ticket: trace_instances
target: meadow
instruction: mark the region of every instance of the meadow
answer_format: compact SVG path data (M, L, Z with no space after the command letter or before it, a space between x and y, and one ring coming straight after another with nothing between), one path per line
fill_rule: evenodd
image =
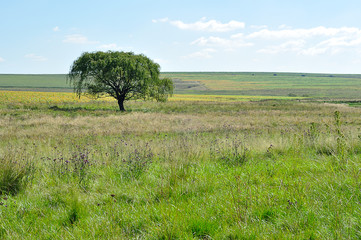
M281 97L297 97L320 98L338 98L361 99L361 75L355 74L331 74L297 73L273 73L267 72L263 73L241 72L219 72L189 72L185 73L177 72L163 72L161 77L169 77L174 80L175 88L175 94L212 95L229 95ZM8 90L58 92L73 92L66 80L66 75L59 74L47 75L12 75L0 74L0 90Z
M272 96L231 94L233 90L222 95L211 94L218 90L211 90L211 85L204 84L207 90L202 89L199 83L190 78L190 86L204 90L190 90L183 95L185 83L179 83L178 93L165 103L134 101L126 102L126 113L117 112L117 103L110 99L94 100L85 98L77 99L73 94L60 92L0 91L0 227L0 239L356 239L361 238L360 180L361 176L361 108L357 107L358 96L334 99L329 94L318 98L282 95ZM34 83L33 87L16 86L16 90L34 90L42 87ZM352 100L355 105L341 103ZM338 91L347 91L343 84Z

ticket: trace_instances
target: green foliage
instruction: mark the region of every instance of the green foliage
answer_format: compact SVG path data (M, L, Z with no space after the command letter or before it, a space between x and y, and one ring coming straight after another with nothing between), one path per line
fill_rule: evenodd
M169 94L173 93L173 82L168 78L160 78L160 66L142 54L136 55L131 52L114 52L110 51L106 52L83 53L78 59L74 61L68 76L70 83L74 86L74 90L80 97L84 91L94 97L100 97L105 95L114 97L118 102L120 110L124 112L123 102L132 99L155 99L158 101L166 101Z

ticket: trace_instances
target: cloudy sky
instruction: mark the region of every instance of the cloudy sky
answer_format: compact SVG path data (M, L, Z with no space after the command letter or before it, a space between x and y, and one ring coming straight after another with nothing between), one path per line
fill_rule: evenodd
M361 73L361 0L234 0L66 0L58 1L48 0L14 0L0 2L0 73L67 73L72 62L84 51L132 51L136 53L143 53L161 65L163 71L270 71L336 73Z

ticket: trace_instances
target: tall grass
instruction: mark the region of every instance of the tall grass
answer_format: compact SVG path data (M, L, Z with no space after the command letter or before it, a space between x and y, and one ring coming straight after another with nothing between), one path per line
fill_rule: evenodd
M34 174L34 164L32 160L28 154L21 151L23 149L8 149L0 155L0 195L14 195L21 191L25 189L28 184L32 181Z

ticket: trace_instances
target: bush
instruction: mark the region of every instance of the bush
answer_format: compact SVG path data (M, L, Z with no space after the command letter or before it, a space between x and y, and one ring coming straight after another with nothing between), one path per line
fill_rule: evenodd
M30 182L33 177L34 168L33 164L26 160L26 157L23 157L19 154L15 152L9 151L0 157L0 166L1 164L0 173L0 195L7 194L14 195L25 188L28 183Z

